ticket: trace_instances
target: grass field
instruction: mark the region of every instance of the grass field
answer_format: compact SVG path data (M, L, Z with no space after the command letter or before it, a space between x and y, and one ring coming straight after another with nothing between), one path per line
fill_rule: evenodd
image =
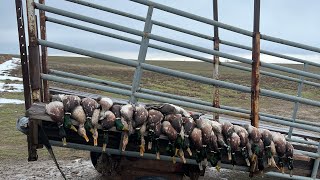
M131 85L134 72L134 68L129 68L124 66L88 58L62 57L49 57L49 68L69 72ZM7 105L0 105L0 130L1 142L0 151L0 159L5 161L11 159L17 160L21 159L26 160L27 156L26 136L15 130L15 123L17 118L24 115L24 105ZM141 86L142 87L183 96L187 96L207 101L212 103L212 93L213 87L209 85L204 85L197 82L186 80L147 71L144 71ZM207 63L195 62L180 62L158 61L148 61L148 63L164 67L212 78L212 65ZM291 117L293 107L293 103L266 97L261 97L261 111L279 115L287 117ZM222 105L234 106L249 109L250 107L250 94L235 91L226 89L220 89L220 97ZM297 91L297 83L291 82L269 77L261 76L261 88L277 91L292 95L296 95ZM250 86L251 80L251 73L223 67L220 67L220 79L224 81ZM319 121L320 108L302 105L298 114L298 118L314 121ZM95 90L66 85L58 83L50 82L50 86L55 86L115 97L128 98L120 95L112 94ZM88 156L86 152L73 150L59 149L57 152L59 159ZM303 90L302 97L320 101L320 95L319 90L311 86L305 86ZM0 98L23 99L23 93L9 93L1 92ZM40 158L49 158L44 150L40 150L39 154ZM12 75L21 76L21 70L18 69L11 72ZM284 65L292 68L301 69L301 65ZM310 71L319 73L319 69L311 68Z

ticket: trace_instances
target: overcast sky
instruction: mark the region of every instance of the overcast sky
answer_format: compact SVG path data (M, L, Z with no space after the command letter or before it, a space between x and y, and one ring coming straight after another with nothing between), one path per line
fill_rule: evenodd
M320 5L320 0L261 0L261 23L260 27L261 33L315 46L320 48L320 13L319 9ZM47 32L49 41L61 43L125 58L137 59L139 46L110 38L54 24L48 22ZM19 49L17 33L15 7L14 0L0 0L0 53L19 54ZM219 0L219 21L251 31L253 24L253 0ZM144 23L133 20L97 10L92 9L61 0L47 0L47 5L56 7L114 23L139 30L143 30ZM154 10L153 19L209 35L213 35L213 30L212 26L184 18L165 12L158 10ZM171 6L200 16L212 19L212 0L204 0L198 1L192 0L154 0L156 2ZM96 0L92 2L145 17L147 10L146 6L138 4L125 0ZM207 48L212 49L212 42L155 26L152 28L152 33ZM288 54L310 60L317 60L317 54L311 52L285 46L262 41L261 48L267 50ZM220 30L220 39L227 40L246 45L251 46L251 38L223 30ZM176 59L183 60L183 57L174 55L149 48L148 59ZM224 46L221 46L221 51L243 56L250 58L250 52ZM102 27L65 18L66 20L97 28L105 31L119 33L119 32ZM49 49L49 55L65 55L65 52ZM119 34L140 40L142 38L124 33ZM168 47L173 47L156 41L151 41L152 43L162 45ZM47 16L54 17L62 19L63 17L48 13ZM207 54L195 53L207 57L211 56ZM189 52L193 52L175 47L173 48ZM265 60L270 58L263 56L262 60Z

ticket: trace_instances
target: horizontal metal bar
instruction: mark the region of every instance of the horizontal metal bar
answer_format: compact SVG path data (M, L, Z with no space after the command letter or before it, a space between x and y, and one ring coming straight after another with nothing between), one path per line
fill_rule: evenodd
M239 113L227 110L211 107L201 105L188 102L175 100L152 95L149 95L141 93L133 93L136 97L150 100L154 100L160 102L166 101L168 103L172 103L183 106L198 109L205 110L218 113L224 114L237 117L249 119L251 117L247 114ZM91 83L76 80L64 78L46 74L41 74L42 79L63 83L73 85L90 88L109 92L117 94L125 95L130 96L132 91L128 90L124 90L122 89L109 87Z
M99 79L90 77L61 71L50 69L49 73L54 75L72 78L88 81L96 83L100 83L106 85L113 86L119 88L130 90L132 86L105 80L103 80ZM193 97L187 97L166 93L152 90L144 88L139 88L138 91L139 92L165 97L167 98L171 98L184 101L198 104L208 106L213 105L209 102L191 98ZM251 114L249 110L242 109L228 106L225 106L221 105L220 108L233 111L238 112L249 114ZM290 118L287 118L283 117L260 112L259 115L262 116L270 117L276 119L287 121L294 121ZM313 122L296 119L297 124L298 123L305 124L313 126L317 126L320 127L320 124Z
M62 143L63 142L50 140L51 141L49 141L51 145L60 147L77 149L81 150L85 150L95 152L102 153L102 147L87 145L73 143L69 143L65 146L64 147ZM148 153L144 153L144 156L140 156L140 152L130 151L126 151L122 152L121 150L117 149L115 149L107 148L105 153L115 155L122 155L130 157L138 157L144 159L149 159L156 160L156 155L154 154ZM248 167L240 166L233 166L229 164L221 164L221 168L232 169L246 171L248 171ZM164 161L168 161L172 162L172 157L163 155L160 155L160 160ZM198 163L193 159L186 158L186 162L187 164L191 164L198 165ZM179 163L184 163L178 158L175 160Z
M320 64L315 62L310 61L297 58L281 54L272 52L270 51L265 50L261 50L260 53L277 57L293 61L302 63L306 63L310 65L317 66L315 67L320 67ZM252 48L248 46L243 45L231 42L230 41L220 40L220 43L226 45L239 48L242 49L252 51Z
M287 141L295 142L303 144L311 145L318 146L319 143L314 141L308 141L292 137L290 138L286 138Z
M141 67L147 70L164 74L182 78L184 79L191 80L211 85L217 85L221 87L230 89L237 90L244 92L251 92L250 88L245 86L240 85L212 79L192 74L178 71L148 64L141 63ZM38 38L38 43L45 46L66 51L96 58L108 61L126 65L136 67L138 62L124 59L103 54L82 49L68 46L39 39ZM261 94L265 96L277 98L292 101L296 101L301 103L320 107L320 102L285 94L271 91L267 90L261 89Z
M252 37L253 35L253 33L247 30L242 29L237 27L232 26L216 21L199 16L193 14L180 10L167 6L157 3L151 1L139 0L131 0L131 1L149 6L153 6L153 7L167 12L185 17L191 19L201 22L211 25L219 27L225 29L242 34L248 36Z
M53 13L76 19L95 24L99 25L113 29L125 32L139 36L144 36L145 34L141 31L140 31L111 23L110 23L96 19L62 10L47 6L36 3L35 4L38 9L47 11ZM147 35L151 39L170 44L181 47L213 55L215 55L229 59L234 60L245 63L250 64L252 63L252 60L232 55L209 49L196 46L186 43L166 38L152 34ZM261 62L261 66L273 69L287 72L295 74L301 75L312 78L320 79L320 75L315 74L281 66L272 64L265 63Z
M176 104L177 105L191 108L203 110L216 113L224 114L232 116L241 118L250 119L250 114L240 113L223 109L215 108L214 107L201 105L189 102L172 99L143 93L136 92L134 95L135 97L150 100L159 102ZM46 80L54 81L67 84L73 85L105 91L117 94L120 94L130 96L132 91L109 87L96 84L70 79L55 76L46 74L41 74L41 77ZM265 117L260 117L260 119L265 121L293 127L312 131L316 132L320 132L320 128L291 122L283 121L277 119Z
M278 173L280 172L275 172L269 171L271 172L267 172L266 175L269 176L273 177L282 178L297 180L318 180L318 178L315 179L313 178L302 176L293 175L292 177L288 174Z
M146 18L132 14L125 12L117 10L103 6L89 2L84 1L80 0L67 0L67 1L79 4L97 9L107 12L127 17L144 22ZM188 30L175 26L171 25L161 22L153 20L152 19L152 23L159 26L174 30L191 35L205 39L213 41L214 37L193 31ZM301 59L280 54L268 51L262 50L261 49L261 53L269 55L286 59L291 60L296 62L307 63L314 66L320 67L320 64L314 62ZM251 47L222 40L220 40L220 43L231 46L252 51Z
M314 159L319 158L320 156L318 153L316 153L305 151L295 149L294 152L300 153L306 156L310 157Z
M261 34L261 39L267 40L270 41L277 43L283 44L299 48L311 51L320 53L320 48L315 47L299 43L283 39L270 36Z

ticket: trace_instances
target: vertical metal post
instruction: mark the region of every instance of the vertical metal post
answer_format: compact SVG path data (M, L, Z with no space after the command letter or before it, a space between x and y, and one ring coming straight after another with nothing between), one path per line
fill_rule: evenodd
M149 6L145 23L144 30L144 35L142 38L140 47L139 51L138 60L138 65L136 68L133 79L132 86L131 90L132 92L130 99L130 103L136 103L137 101L136 96L135 98L134 94L138 89L140 85L142 73L141 63L144 63L146 58L147 51L149 42L148 34L150 33L152 28L152 24L151 20L153 11L153 6Z
M19 39L20 49L20 54L22 70L23 80L24 95L25 103L25 108L26 110L30 108L31 104L30 84L29 77L28 56L27 58L26 42L25 35L24 20L23 13L22 0L17 0L15 1L16 7L17 22Z
M318 171L320 160L320 158L316 158L314 162L313 169L312 168L311 178L316 179L317 177ZM320 143L319 143L317 151L318 154L320 154Z
M304 83L304 76L300 76L300 78L301 82L299 82L297 96L300 97L301 97L303 87ZM294 108L292 116L293 122L295 122L300 103L299 102L295 102L294 104ZM288 138L291 138L293 131L293 127L290 127L288 134ZM303 70L306 71L307 71L308 67L308 65L309 64L305 63L303 65Z
M28 24L29 46L28 48L29 52L29 60L30 74L30 78L32 93L32 98L33 102L39 102L41 101L40 92L41 85L40 72L40 67L39 48L37 40L38 39L37 34L37 26L35 12L34 4L34 0L26 0L27 14ZM28 144L29 148L29 155L28 160L31 161L36 161L38 157L37 155L38 139L38 123L36 120L30 119L29 124Z
M41 10L40 11L40 33L42 41L47 39L46 30L46 20L45 11ZM45 46L41 46L41 51L42 73L47 74L48 74L47 57L48 59L47 47ZM43 88L43 101L45 102L49 102L49 92L48 81L46 80L42 80ZM39 0L40 5L41 4L45 4L45 0Z
M253 59L252 68L251 89L251 124L256 127L259 127L259 105L260 77L260 34L259 30L260 18L260 0L255 0L254 3L254 8L253 37L252 48L253 46L252 53L252 61Z
M214 55L213 64L214 65L213 70L213 78L218 80L219 78L219 56ZM218 86L214 86L213 93L213 107L219 108L220 106L219 92L219 88ZM214 26L214 50L219 51L219 30L217 26ZM213 16L215 21L218 21L218 0L214 0L213 3ZM214 119L217 121L219 121L219 114L217 113L214 114Z

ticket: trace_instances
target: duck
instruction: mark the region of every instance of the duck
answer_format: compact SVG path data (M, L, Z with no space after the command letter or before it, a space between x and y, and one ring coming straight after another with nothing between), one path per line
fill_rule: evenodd
M63 99L65 95L65 94L53 94L55 95L50 95L50 100L51 102L56 101L60 101L61 103Z
M80 105L81 100L78 96L72 95L59 95L61 96L57 96L61 99L64 106L64 113L65 111L64 120L64 127L68 129L75 130L73 131L77 132L77 130L73 125L70 119L71 113L74 108Z
M187 112L187 111L180 107L172 104L166 103L165 104L159 105L153 105L149 106L149 108L154 109L160 111L163 115L176 114L180 114L186 117L190 117L190 113Z
M98 144L98 125L100 113L100 109L94 109L92 116L91 121L93 128L92 136L94 140L94 146L97 146Z
M175 149L174 145L173 145L177 138L178 137L178 133L177 132L173 127L169 121L163 121L162 124L162 129L163 134L167 136L169 141L168 146L166 148L167 153L172 157L172 162L174 163L176 162L175 157ZM150 110L149 112L149 117L150 115Z
M86 116L82 106L80 105L79 105L73 109L71 113L71 117L76 120L79 124L78 129L78 131L77 131L80 136L84 138L86 142L89 142L89 138L87 136L86 132L85 125L84 125L86 121Z
M107 97L105 97L99 96L97 99L97 103L99 104L101 109L100 112L100 120L101 120L105 118L104 115L106 115L105 112L109 110L113 105L113 103L112 99L111 99Z
M290 174L289 172L291 178L293 175L293 161L294 149L293 145L289 142L287 140L286 145L286 156L287 160L288 168L290 172Z
M186 163L185 156L184 158L184 153L182 147L183 149L184 135L184 131L182 119L182 115L180 114L168 114L170 115L166 115L164 119L165 121L169 121L173 128L177 131L178 135L177 139L175 142L175 156L179 155L179 156L184 163Z
M245 128L242 127L238 125L233 125L233 128L235 132L240 138L240 145L239 145L241 153L244 158L246 162L247 166L250 166L249 156L248 154L248 150L249 138L248 140L249 135Z
M238 135L234 130L233 124L227 121L222 124L222 132L225 138L227 143L230 148L228 150L228 160L231 160L233 167L235 164L235 152L239 149L240 143L240 137Z
M151 150L153 146L156 153L156 159L160 159L159 144L158 144L159 142L158 141L163 129L161 123L164 118L163 114L159 111L158 110L150 109L148 112L147 124L148 134L148 149ZM172 128L171 124L170 125Z
M278 157L278 164L281 172L284 173L284 164L283 159L286 153L286 141L285 137L281 133L275 132L271 132L272 134L273 141L275 145L276 150Z
M63 125L64 121L64 107L62 102L58 101L54 101L47 104L46 104L45 108L46 112L51 118L55 123L57 123L59 130L59 135L62 140L63 146L67 145L66 138L66 133Z
M101 126L104 132L103 138L103 142L102 151L105 152L106 150L107 145L109 140L108 132L107 131L113 127L114 127L116 119L116 117L112 111L108 110L109 111L105 111L103 115L104 118L100 121Z
M261 138L264 144L264 147L266 155L268 159L268 163L267 163L269 167L274 167L280 170L277 165L274 158L276 156L276 152L275 145L273 141L272 133L269 130L261 128L259 130L261 134Z
M257 164L258 159L257 158L257 154L256 154L259 149L259 147L258 145L260 141L261 137L261 135L258 129L258 128L255 127L249 124L244 124L243 126L247 131L249 135L249 139L248 152L250 159L250 166L255 166L253 165Z
M258 143L254 146L251 147L253 152L255 152L255 153L257 160L256 160L251 163L249 177L252 178L255 172L260 171L263 178L264 164L264 144L262 140L260 139Z
M118 131L128 131L128 127L126 121L125 122L123 118L121 118L121 113L120 111L122 106L118 104L114 104L110 109L110 111L114 114L116 118L115 122L115 126ZM126 125L126 126L124 125L125 123Z
M202 132L200 128L196 127L195 127L192 132L191 135L191 140L195 148L196 152L196 162L198 163L200 171L203 171L203 167L201 162L203 161L205 155L203 149L202 151L203 147Z
M94 110L98 108L99 106L99 105L94 99L90 98L86 97L88 98L83 98L81 101L81 105L82 105L86 115L86 119L85 128L91 132L93 134L94 132L92 122L92 117Z
M145 140L144 136L145 136L147 122L148 116L148 111L145 107L144 105L140 104L135 107L135 108L133 120L133 128L137 130L138 132L138 137L140 141L140 156L143 156L145 151Z
M210 121L210 123L214 132L217 137L217 141L220 147L222 147L228 150L229 149L230 149L226 142L225 142L222 132L222 124L216 121Z
M133 123L132 125L133 119L134 109L133 105L129 104L125 104L127 105L123 105L120 110L121 116L121 122L125 122L122 124L129 130L123 132L122 150L123 151L125 151L127 145L129 140L129 136L134 133L133 127Z
M189 138L191 133L196 126L196 124L193 118L191 117L187 118L189 117L183 117L182 119L184 131L184 138L183 147L184 145L183 149L187 151L190 157L191 155L192 157L192 152L190 148L190 143Z

